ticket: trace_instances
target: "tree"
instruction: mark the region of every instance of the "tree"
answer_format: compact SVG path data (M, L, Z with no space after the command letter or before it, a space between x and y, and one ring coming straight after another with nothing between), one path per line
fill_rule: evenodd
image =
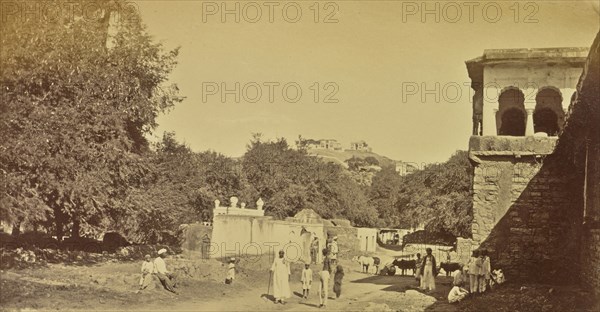
M282 219L294 215L303 208L312 209L324 218L347 218L355 224L362 226L368 226L376 223L377 218L375 209L370 206L359 185L355 183L347 172L339 165L323 162L317 158L310 156L303 150L292 150L284 139L280 139L269 142L263 142L260 137L255 135L242 159L242 168L248 182L265 202L266 214Z
M141 186L133 189L127 203L131 212L127 218L123 218L118 228L126 229L128 236L138 242L151 243L166 242L177 236L180 225L194 222L211 220L215 199L228 198L235 195L240 197L244 201L248 196L245 190L249 188L242 174L237 161L214 152L195 153L186 145L177 141L174 133L164 133L161 141L155 145L155 151L147 154L149 165L152 169Z
M464 151L458 151L446 162L442 164L433 164L402 177L396 174L392 168L385 168L374 177L369 193L370 202L376 207L380 217L389 226L405 228L424 223L427 230L436 233L450 233L456 236L470 237L470 230L472 218L472 200L470 189L472 178L472 168L468 160L468 154Z
M179 101L176 86L162 87L176 63L177 50L164 52L160 44L154 44L138 18L121 19L111 40L112 47L107 49L108 19L112 6L122 1L97 1L95 8L102 18L95 22L76 16L72 19L46 22L29 18L3 21L0 51L0 84L2 92L0 126L0 170L4 180L0 202L2 220L43 223L61 238L67 225L71 225L72 235L78 236L80 227L84 226L87 231L108 229L114 219L125 214L123 202L132 186L140 183L149 169L142 156L148 145L144 135L156 126L155 117Z

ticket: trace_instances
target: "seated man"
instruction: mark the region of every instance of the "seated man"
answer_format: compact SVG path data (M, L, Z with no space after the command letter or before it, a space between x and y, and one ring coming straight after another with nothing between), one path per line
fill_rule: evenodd
M154 261L154 272L157 276L161 282L165 289L176 294L179 294L174 290L175 284L175 276L171 272L167 271L166 266L164 259L166 257L167 251L166 249L162 249L158 251L158 257Z

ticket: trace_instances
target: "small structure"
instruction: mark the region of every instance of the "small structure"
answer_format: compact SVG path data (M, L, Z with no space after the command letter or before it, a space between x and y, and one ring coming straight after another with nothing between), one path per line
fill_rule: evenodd
M419 166L417 163L409 162L397 161L396 164L395 169L397 173L401 176L404 176L409 174L415 171L419 170Z
M215 205L213 213L214 216L219 215L232 215L255 216L264 216L264 212L263 207L264 203L260 197L256 203L256 209L246 208L246 204L244 203L241 204L241 207L237 207L238 199L236 196L230 198L230 206L226 207L221 206L220 203L222 203L218 199L214 201Z
M369 252L376 252L378 230L374 228L357 228L357 234L359 242L359 250Z
M350 150L361 151L367 152L371 152L372 150L372 148L368 146L368 144L363 140L359 140L361 141L351 142L350 145Z
M532 136L539 131L555 137L564 126L565 113L574 94L578 80L581 75L590 49L576 47L572 48L501 49L486 49L481 57L466 61L468 74L471 79L471 86L475 92L473 98L473 135L495 136L499 135L516 136Z
M342 150L342 148L341 143L334 139L322 139L320 140L319 141L319 146L321 149L334 150Z

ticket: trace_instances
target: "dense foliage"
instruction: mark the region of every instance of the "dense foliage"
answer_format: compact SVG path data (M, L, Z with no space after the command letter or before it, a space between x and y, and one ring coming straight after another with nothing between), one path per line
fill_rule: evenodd
M403 177L398 176L392 168L385 168L375 176L369 193L370 199L379 212L380 217L389 227L414 228L421 224L425 225L425 229L431 232L446 233L464 237L470 237L470 227L472 219L472 199L470 189L472 178L472 168L468 160L467 151L458 151L447 162L440 164L433 164Z
M357 226L408 227L423 223L430 230L468 236L471 211L470 185L471 171L465 152L456 153L447 163L428 166L423 170L401 177L390 167L372 171L372 183L357 183L354 174L366 168L380 167L380 161L373 157L360 158L354 157L347 161L350 170L309 155L304 148L292 149L284 139L264 141L258 133L251 140L243 157L235 159L212 152L196 152L176 140L174 133L165 133L160 143L150 144L145 137L156 127L156 117L180 101L176 86L165 86L168 76L176 64L177 50L166 51L147 34L139 18L127 18L112 26L108 22L112 8L121 1L97 0L98 20L74 19L49 22L24 18L3 20L0 50L0 138L0 219L5 222L51 233L60 239L68 232L76 238L82 233L93 236L108 230L117 231L138 242L152 243L167 241L175 237L181 224L210 220L215 198L227 206L230 196L236 196L251 209L259 197L265 202L266 214L281 219L294 215L302 209L309 208L326 218L346 218Z
M96 6L90 7L99 18L95 20L76 15L57 20L47 21L36 15L15 17L3 19L0 49L0 81L2 98L0 102L0 136L2 140L0 154L0 170L2 177L0 208L2 219L15 223L27 222L35 226L43 225L61 238L67 226L76 237L82 225L86 231L109 227L114 220L123 215L129 189L138 185L149 170L141 155L148 148L144 135L157 125L154 118L177 102L176 87L164 87L167 76L174 66L178 51L164 52L161 46L153 42L136 16L121 19L119 24L110 25L110 15L117 7L118 1L98 1ZM115 32L108 37L111 28Z

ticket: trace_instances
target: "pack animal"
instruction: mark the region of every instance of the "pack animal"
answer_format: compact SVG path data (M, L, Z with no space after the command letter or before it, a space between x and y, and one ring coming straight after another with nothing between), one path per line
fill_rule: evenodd
M442 262L440 265L441 268L446 272L446 276L450 276L451 273L457 270L460 270L460 265L459 263L451 262Z
M353 260L354 261L358 262L361 266L361 272L365 273L369 273L369 267L374 267L375 269L374 275L375 274L377 274L379 270L379 266L381 262L380 258L376 257L362 256L357 256L359 257L354 257Z
M415 272L416 262L415 260L396 259L391 263L394 265L399 269L401 270L401 275L407 275L405 274L407 270L412 270L412 274L413 276Z

